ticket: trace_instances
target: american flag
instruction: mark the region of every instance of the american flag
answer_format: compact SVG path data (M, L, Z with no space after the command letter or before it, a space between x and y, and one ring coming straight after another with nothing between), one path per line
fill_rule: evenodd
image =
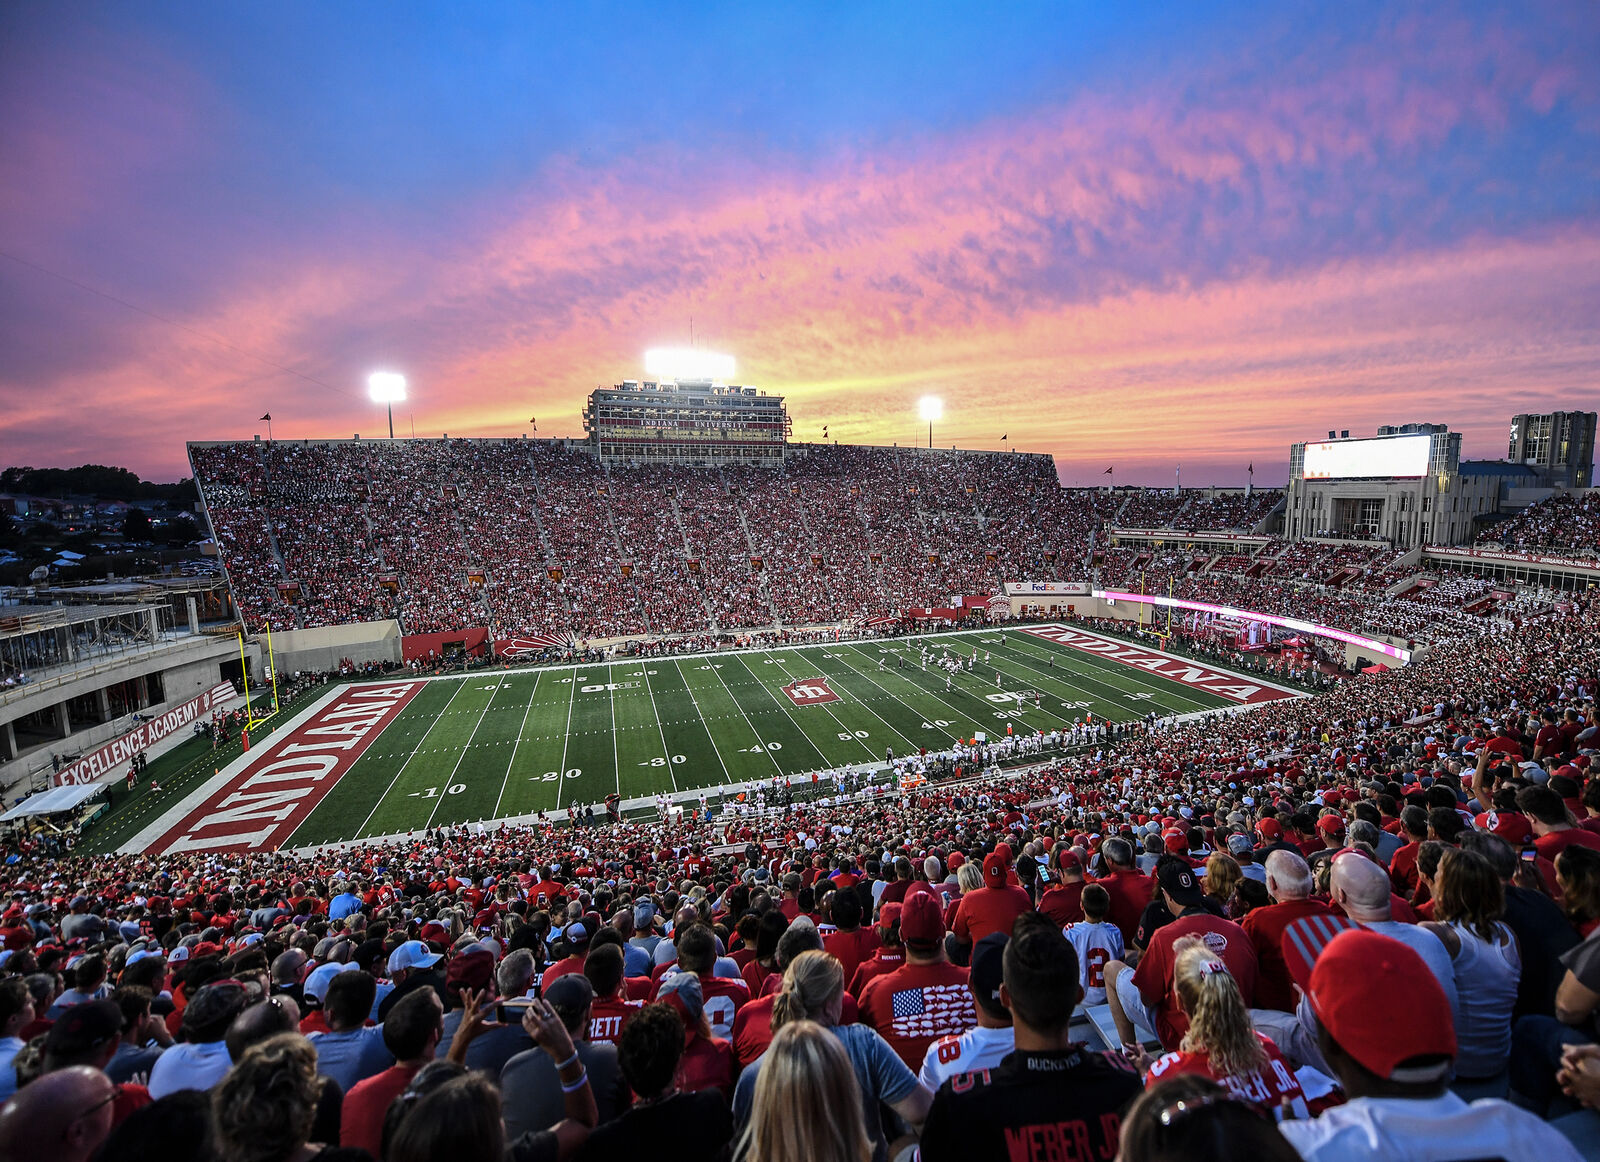
M976 1020L970 992L965 984L932 985L897 991L892 994L892 1032L899 1037L924 1037L964 1031L972 1026Z

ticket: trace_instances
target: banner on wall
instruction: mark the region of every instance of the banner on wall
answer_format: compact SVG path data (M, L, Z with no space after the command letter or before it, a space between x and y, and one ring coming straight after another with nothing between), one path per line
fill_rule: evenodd
M102 746L53 774L51 783L55 786L83 785L95 782L105 776L118 773L136 755L167 736L201 719L239 696L231 682L223 682L176 707L142 722L130 732Z

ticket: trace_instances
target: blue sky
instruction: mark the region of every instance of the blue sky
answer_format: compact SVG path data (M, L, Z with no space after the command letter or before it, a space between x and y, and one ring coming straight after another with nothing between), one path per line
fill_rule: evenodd
M371 423L359 383L370 366L401 366L413 379L418 431L504 435L541 414L540 434L573 434L585 390L636 373L643 348L696 336L737 355L743 375L788 395L799 426L872 443L903 439L908 401L929 390L950 398L949 439L989 447L1007 427L1057 455L1065 479L1111 457L1127 479L1166 483L1170 443L1182 441L1197 483L1284 472L1288 441L1329 428L1437 418L1466 431L1471 454L1495 455L1510 411L1595 404L1600 251L1600 7L1572 3L1536 6L1254 5L611 5L556 13L524 6L13 4L0 13L0 252L0 432L0 460L118 460L165 479L182 471L183 440L247 435L269 407L293 435L343 435Z

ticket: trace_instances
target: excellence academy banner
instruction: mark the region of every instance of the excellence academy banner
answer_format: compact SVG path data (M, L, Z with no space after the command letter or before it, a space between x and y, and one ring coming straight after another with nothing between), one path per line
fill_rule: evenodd
M53 786L86 785L120 772L133 757L156 742L206 716L214 709L224 705L239 696L231 682L222 682L192 699L142 723L132 731L104 745L53 774Z
M294 729L272 736L242 767L206 793L202 801L144 849L151 854L208 851L270 850L282 845L423 686L421 682L349 687Z

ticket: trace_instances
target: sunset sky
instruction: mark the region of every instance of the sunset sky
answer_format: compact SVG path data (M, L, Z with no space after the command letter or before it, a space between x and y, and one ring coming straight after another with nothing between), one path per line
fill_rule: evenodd
M1185 484L1282 483L1290 441L1418 419L1463 430L1468 456L1501 457L1512 413L1600 405L1600 11L1593 0L1528 5L806 4L339 4L12 3L0 8L0 464L120 463L161 481L187 474L185 439L265 437L264 411L277 438L377 435L385 422L363 386L376 367L406 373L413 399L396 410L400 434L505 435L581 435L581 402L594 385L641 377L645 348L695 343L736 356L737 380L787 395L797 438L883 443L925 440L915 401L930 392L947 401L937 443L1053 452L1064 481L1170 484L1180 463Z

